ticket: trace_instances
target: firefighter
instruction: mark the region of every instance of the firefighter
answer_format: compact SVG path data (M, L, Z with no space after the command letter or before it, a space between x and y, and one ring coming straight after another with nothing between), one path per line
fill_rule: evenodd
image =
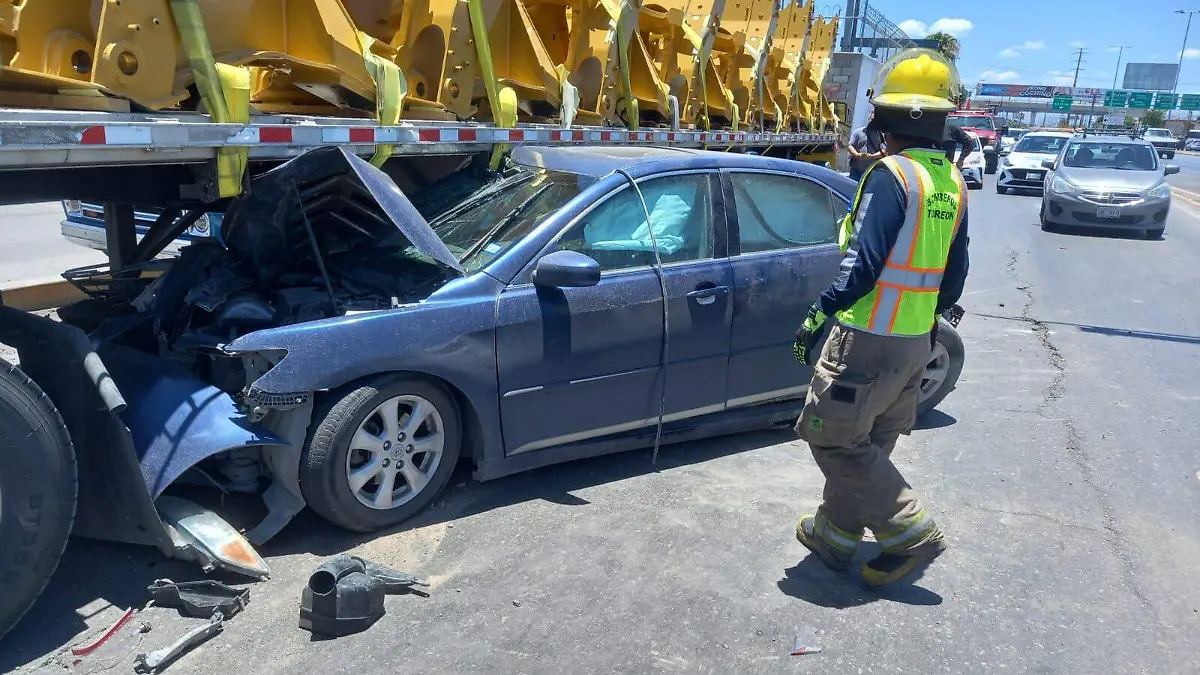
M866 527L872 531L884 553L860 566L861 577L873 587L893 583L924 567L946 549L945 537L921 499L889 459L899 436L910 432L915 420L920 384L936 338L936 318L960 298L967 271L967 194L962 178L941 147L948 113L955 109L950 97L959 89L955 66L935 51L914 48L895 55L881 71L874 90L874 129L884 134L888 156L874 163L860 182L856 198L842 224L840 240L844 255L838 276L809 311L796 336L795 357L803 365L813 364L814 371L804 410L794 429L807 443L826 480L822 503L815 515L804 514L797 523L796 538L834 569L848 569ZM822 352L814 354L828 317L835 318Z

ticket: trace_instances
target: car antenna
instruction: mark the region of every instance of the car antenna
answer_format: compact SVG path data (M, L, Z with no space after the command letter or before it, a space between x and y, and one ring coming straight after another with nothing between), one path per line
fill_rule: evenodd
M316 238L301 197L295 182L292 182L292 188L296 196L300 209L309 241L315 257L316 262L331 302L333 313L338 313L339 309L335 294Z

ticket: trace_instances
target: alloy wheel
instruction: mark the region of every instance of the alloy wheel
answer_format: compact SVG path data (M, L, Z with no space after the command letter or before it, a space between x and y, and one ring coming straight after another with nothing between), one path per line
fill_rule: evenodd
M387 510L403 505L417 496L427 485L440 464L445 446L446 433L441 414L431 402L420 396L400 395L382 402L365 417L351 440L347 454L346 475L349 488L359 502L372 509Z

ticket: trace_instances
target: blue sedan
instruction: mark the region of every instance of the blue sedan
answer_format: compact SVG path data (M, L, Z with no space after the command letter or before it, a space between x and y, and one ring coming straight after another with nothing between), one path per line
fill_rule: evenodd
M811 373L792 357L793 331L840 266L837 232L856 185L835 172L809 164L743 154L659 148L521 148L513 151L513 167L428 223L388 177L353 155L332 148L315 151L260 177L224 214L220 235L183 247L179 258L146 262L170 269L132 304L156 319L108 331L126 348L101 350L130 406L125 416L155 498L170 481L204 464L203 482L253 490L258 477L274 480L265 497L272 512L250 539L266 540L306 504L339 526L364 532L410 518L437 496L460 460L470 461L481 481L573 459L791 423L801 407ZM951 324L943 322L921 391L921 412L929 410L953 389L963 364L963 346ZM146 366L145 352L188 372L171 375L178 408L151 399L170 369ZM177 420L203 420L203 433L190 434ZM186 439L186 451L166 447L172 437Z

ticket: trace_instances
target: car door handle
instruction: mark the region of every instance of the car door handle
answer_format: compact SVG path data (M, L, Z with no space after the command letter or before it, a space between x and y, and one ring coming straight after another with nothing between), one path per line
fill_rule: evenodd
M715 302L718 296L722 295L728 291L728 287L724 286L715 286L706 288L698 289L687 294L688 299L693 299L700 305L709 305Z

